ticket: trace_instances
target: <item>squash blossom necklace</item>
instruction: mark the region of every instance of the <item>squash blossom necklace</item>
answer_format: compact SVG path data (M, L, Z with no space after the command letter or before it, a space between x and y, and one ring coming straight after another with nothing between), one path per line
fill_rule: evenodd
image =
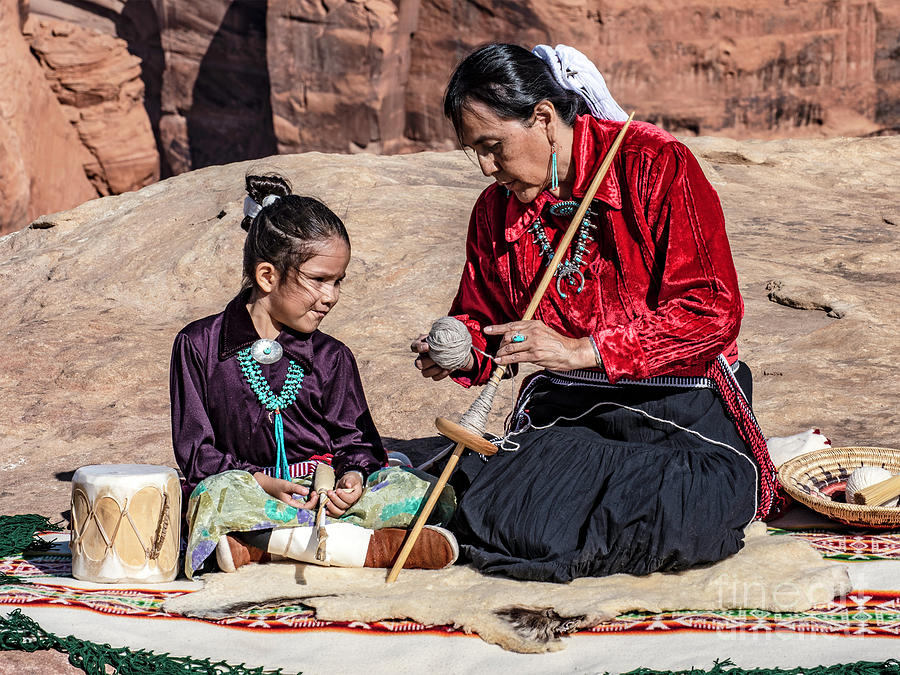
M280 394L276 395L263 375L259 364L272 364L281 359L283 352L281 345L274 340L260 339L247 348L240 350L236 356L246 381L264 408L274 414L274 430L276 445L276 478L290 481L290 473L285 450L282 411L293 404L302 385L304 375L303 368L290 359L285 381Z
M577 286L575 293L579 294L583 289L585 281L583 273L580 268L584 265L583 258L588 241L592 240L589 230L597 227L589 221L589 216L592 211L588 210L579 226L575 240L575 247L569 258L559 264L555 271L557 293L564 300L567 296L559 284L564 278L570 286ZM534 241L549 264L554 256L554 251L544 229L540 216L538 216L529 228ZM576 201L560 201L549 207L550 213L555 216L567 217L574 215L579 205Z

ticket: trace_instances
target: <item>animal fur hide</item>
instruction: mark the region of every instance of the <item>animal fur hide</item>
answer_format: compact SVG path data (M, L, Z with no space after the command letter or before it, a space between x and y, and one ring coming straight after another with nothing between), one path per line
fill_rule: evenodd
M204 576L204 589L167 600L164 610L189 616L216 619L241 614L254 607L302 603L315 608L318 619L336 621L373 621L392 618L408 618L424 624L453 625L513 652L536 653L564 649L562 635L593 626L625 612L642 611L656 613L670 610L759 608L779 612L799 612L828 601L851 590L847 566L826 562L807 542L787 536L767 536L764 524L756 522L747 528L743 550L721 562L676 573L657 573L642 577L621 574L603 578L581 578L567 584L519 581L483 575L469 566L458 565L441 571L404 570L394 584L385 584L387 570L332 568L294 563L276 563L246 566L231 574L218 573Z

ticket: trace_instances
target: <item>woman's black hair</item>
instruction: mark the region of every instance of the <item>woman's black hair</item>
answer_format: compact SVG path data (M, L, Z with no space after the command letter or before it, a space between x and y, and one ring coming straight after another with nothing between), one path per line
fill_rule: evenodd
M276 174L262 175L247 175L245 179L247 194L261 206L266 197L272 195L280 198L264 206L255 217L245 216L240 226L248 232L243 251L243 270L245 287L256 286L255 272L259 262L269 262L277 271L281 280L286 279L287 275L315 255L316 245L333 238L338 238L350 246L349 236L340 218L324 204L315 198L294 195L287 180Z
M450 79L444 97L444 115L449 118L458 134L460 130L463 111L470 102L477 101L485 105L501 119L516 120L526 123L530 120L536 105L544 99L552 102L561 119L569 126L573 125L577 116L591 112L580 95L561 86L546 63L527 49L517 45L502 43L490 43L477 49L466 57L457 67Z

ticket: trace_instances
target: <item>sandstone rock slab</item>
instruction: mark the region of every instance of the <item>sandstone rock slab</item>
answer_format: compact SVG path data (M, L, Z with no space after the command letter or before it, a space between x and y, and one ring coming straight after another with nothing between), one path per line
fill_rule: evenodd
M413 368L407 344L446 311L459 281L469 210L486 181L462 152L394 156L302 154L197 170L130 193L91 201L73 210L40 218L30 228L0 239L0 406L2 417L0 512L34 511L54 516L68 508L70 473L83 464L110 462L173 463L168 416L167 370L173 335L190 320L219 311L240 287L242 178L248 170L279 170L292 179L297 191L320 197L345 219L353 242L353 256L340 303L321 326L355 351L375 420L390 447L421 456L442 445L433 428L434 416L458 417L476 395L449 382L425 382ZM739 346L755 373L755 406L766 434L784 435L817 425L837 444L897 446L900 418L895 361L898 348L898 206L900 138L749 142L703 138L690 141L722 199L747 309ZM842 319L829 317L823 309L795 309L768 299L775 280L794 298L817 293L843 309ZM513 384L504 382L496 398L488 429L499 432L513 396Z

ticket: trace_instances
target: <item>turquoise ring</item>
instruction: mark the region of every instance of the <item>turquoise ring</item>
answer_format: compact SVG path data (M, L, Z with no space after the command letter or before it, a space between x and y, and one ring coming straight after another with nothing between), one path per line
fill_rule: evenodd
M511 342L516 343L521 343L525 341L525 335L524 335L520 333L516 333L511 339Z

